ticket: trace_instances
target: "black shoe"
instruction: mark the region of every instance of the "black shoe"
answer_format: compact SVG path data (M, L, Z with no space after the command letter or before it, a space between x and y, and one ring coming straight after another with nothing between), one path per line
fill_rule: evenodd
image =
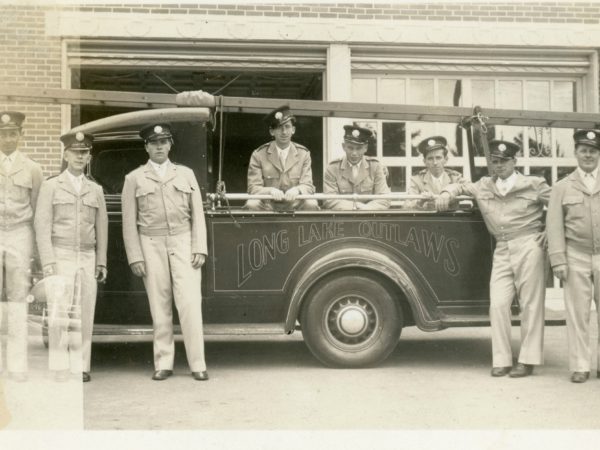
M91 377L89 373L87 372L82 372L82 382L89 382L91 381Z
M576 383L583 383L587 381L589 377L589 372L577 372L577 371L572 373L571 378L571 382Z
M512 367L511 366L508 366L504 367L493 367L491 371L491 376L494 377L501 377L506 375L511 371Z
M517 363L517 365L510 371L509 376L513 378L525 377L531 375L533 372L533 365L529 364Z
M192 376L194 379L195 380L201 381L205 381L209 379L209 377L207 371L203 371L199 372L192 372Z
M156 370L152 376L152 380L156 380L158 381L165 380L173 374L173 370Z

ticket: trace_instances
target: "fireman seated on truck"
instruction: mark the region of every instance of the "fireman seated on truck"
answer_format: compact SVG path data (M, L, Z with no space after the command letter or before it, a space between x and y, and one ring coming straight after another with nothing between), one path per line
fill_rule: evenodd
M365 155L372 133L370 129L354 125L345 125L344 141L342 145L345 153L344 157L331 161L326 169L324 179L324 194L387 194L391 192L387 183L383 164L375 158ZM324 207L329 209L338 210L366 209L373 210L389 209L390 201L386 199L378 199L367 201L358 201L341 199L337 200L324 200Z
M405 202L404 209L435 209L434 197L440 194L443 188L450 184L459 183L464 183L465 181L460 173L454 170L444 168L448 161L448 147L446 138L442 136L432 136L421 141L418 145L417 149L423 156L424 163L426 168L422 170L411 178L409 188L407 194L412 195L422 195L428 198L417 200L409 200ZM455 208L458 204L452 204L451 209Z
M295 126L296 120L291 110L285 105L271 112L266 118L269 128L269 133L274 138L271 142L263 144L252 153L248 168L248 194L265 194L273 196L273 200L249 199L244 208L252 210L278 211L285 210L319 210L317 200L301 200L296 197L301 194L313 194L315 190L312 179L311 159L309 149L291 140L296 130Z

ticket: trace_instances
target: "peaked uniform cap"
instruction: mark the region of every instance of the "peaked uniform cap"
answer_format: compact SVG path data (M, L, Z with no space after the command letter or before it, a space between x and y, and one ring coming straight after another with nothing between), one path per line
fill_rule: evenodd
M17 111L2 111L0 114L0 130L7 129L17 129L22 127L22 124L25 118L25 114Z
M142 128L139 133L140 136L145 142L162 138L172 138L171 126L167 123L160 123L156 124L150 124Z
M373 135L372 131L370 129L362 127L355 125L344 125L344 141L346 142L360 144L368 144L369 140Z
M576 144L583 144L591 146L595 148L600 149L600 130L593 130L581 129L583 130L578 130L574 133L573 138Z
M490 156L499 158L504 159L513 159L520 149L520 146L512 142L499 140L493 140L489 142Z
M287 105L284 105L270 112L264 119L268 125L270 129L275 129L287 122L292 121L292 125L295 125L295 117L293 113Z
M430 152L436 150L442 149L448 151L447 145L447 141L445 137L441 136L433 136L422 140L418 145L417 149L424 157Z
M73 133L71 132L65 134L60 137L61 142L64 144L65 150L69 149L72 150L91 150L93 141L93 136L90 134L82 132L77 132Z

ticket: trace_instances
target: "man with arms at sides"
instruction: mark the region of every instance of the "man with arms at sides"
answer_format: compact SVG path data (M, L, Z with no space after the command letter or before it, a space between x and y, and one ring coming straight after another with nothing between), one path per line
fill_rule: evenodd
M496 240L490 284L490 313L493 361L492 376L497 377L508 374L512 377L524 377L532 374L534 365L542 365L543 358L544 305L546 273L543 210L549 199L551 189L543 178L523 175L515 170L516 154L520 149L518 145L510 142L496 140L489 142L493 175L484 177L475 183L451 184L444 188L436 201L436 208L444 211L453 197L463 194L475 197L489 231ZM517 364L513 367L511 344L511 304L518 295L521 311L521 345Z
M70 369L73 373L81 373L83 382L90 382L92 334L98 282L103 283L107 276L108 217L102 187L84 176L84 171L90 160L93 138L90 134L79 132L65 134L60 138L64 146L64 157L68 167L59 175L43 182L38 198L35 221L36 240L45 277L58 274L68 280L67 291L74 295L62 296L47 295L49 312L49 367L58 381L65 381ZM81 334L69 331L69 319L81 320Z
M324 194L387 194L391 192L386 180L383 164L373 157L364 156L372 133L370 129L354 125L345 125L344 141L342 145L345 153L344 157L331 161L326 169L324 179ZM367 201L357 201L342 199L324 200L324 208L336 210L350 210L357 209L374 210L389 209L390 201L386 199L378 199Z
M149 301L154 331L154 367L153 380L165 380L173 374L174 357L173 314L172 307L173 299L178 311L188 361L194 380L208 380L204 352L201 300L201 267L204 263L207 253L206 227L200 190L193 171L185 166L172 163L168 156L173 144L171 128L167 123L147 125L140 132L150 159L147 163L126 175L122 194L123 234L128 261L134 274L143 278Z
M593 297L597 311L600 306L600 195L599 171L600 151L600 130L580 130L574 133L575 151L578 167L570 174L556 183L553 187L547 214L548 247L550 260L554 275L563 282L569 354L569 368L571 372L571 381L575 383L583 383L589 378L591 359L590 336L590 305ZM598 360L597 375L600 379L600 360ZM600 351L600 345L596 343L596 351ZM599 326L600 314L596 313Z
M27 358L28 342L27 317L28 309L27 298L31 285L30 280L31 264L34 253L34 243L33 220L37 198L43 178L41 167L21 152L19 146L23 134L22 127L25 115L16 111L0 111L0 297L5 296L6 302L0 302L0 331L4 331L1 324L6 322L6 364L10 377L17 381L25 381L27 377L28 363ZM2 346L0 342L0 370L2 367Z
M296 120L291 110L285 105L271 112L266 118L273 141L261 146L253 151L248 168L248 194L256 194L271 195L274 201L253 199L247 201L245 208L252 210L274 211L293 210L319 210L317 200L297 200L298 195L314 194L310 152L306 147L291 141L296 130L295 126Z
M439 195L444 187L450 184L466 182L460 173L454 170L444 168L448 161L448 151L447 140L442 136L432 136L421 141L418 145L418 150L423 156L423 160L426 167L410 178L410 184L407 194L412 195L422 195L427 197L427 199L417 200L409 200L405 203L404 208L412 209L414 208L435 210L435 205L434 196Z

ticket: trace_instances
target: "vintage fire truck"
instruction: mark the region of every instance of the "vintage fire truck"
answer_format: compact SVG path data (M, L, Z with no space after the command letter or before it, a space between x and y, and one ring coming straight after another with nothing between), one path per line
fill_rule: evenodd
M171 158L194 169L204 197L209 253L203 272L203 310L206 334L290 334L299 328L309 349L325 365L340 367L372 366L382 361L393 351L404 327L415 326L424 331L441 330L448 327L489 325L489 280L494 243L476 206L445 212L402 208L402 203L409 196L389 193L393 208L382 211L305 211L258 212L241 209L247 194L225 192L227 181L245 177L245 170L228 170L228 160L237 156L225 154L212 135L222 133L222 113L228 111L264 113L286 102L299 115L454 122L468 129L469 145L487 150L483 114L466 108L344 103L272 99L214 98L205 106L178 107L173 95L94 91L30 90L4 92L7 99L72 103L99 102L136 105L143 109L86 123L72 129L95 134L90 176L104 187L110 221L108 262L109 278L99 289L94 328L94 341L148 339L151 335L151 318L143 284L129 269L122 240L120 195L125 174L148 159L137 130L146 123L168 121L173 125L175 146ZM597 126L598 117L594 114L487 110L487 124L526 124L570 128ZM518 301L514 302L513 313L518 323ZM316 194L311 198L324 199L324 194Z

